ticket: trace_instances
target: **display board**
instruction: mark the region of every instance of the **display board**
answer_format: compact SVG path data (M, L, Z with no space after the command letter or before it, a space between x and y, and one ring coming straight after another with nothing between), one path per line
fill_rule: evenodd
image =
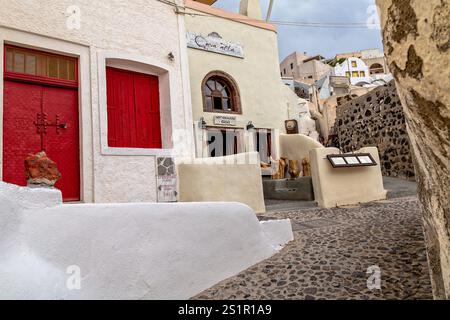
M377 164L371 154L367 153L363 153L361 154L347 154L331 155L327 155L327 158L330 162L333 168L352 167L359 167L376 166Z

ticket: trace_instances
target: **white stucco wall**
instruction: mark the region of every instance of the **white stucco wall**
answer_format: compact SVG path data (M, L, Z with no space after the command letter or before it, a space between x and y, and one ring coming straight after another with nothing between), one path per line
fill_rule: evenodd
M79 57L80 89L80 146L81 150L82 200L86 202L103 202L156 201L155 155L177 153L181 150L186 153L193 152L192 118L185 37L184 18L180 15L175 14L173 7L155 0L109 1L94 1L82 0L74 2L69 0L52 1L48 0L0 0L0 55L3 56L3 43L9 43ZM170 77L169 86L161 86L161 98L162 120L162 130L169 131L168 135L163 134L165 150L107 150L104 145L106 130L105 115L106 103L104 87L104 72L102 72L106 57L127 60L156 67ZM80 30L67 28L67 23L73 11L66 11L74 5L80 9ZM2 111L3 78L0 78L0 116ZM184 132L176 137L183 137L172 142L169 134L178 131ZM170 52L175 56L174 62L167 58ZM0 73L3 74L3 64L0 65Z
M336 148L318 148L310 150L311 167L315 198L319 206L327 208L344 205L349 205L386 199L387 192L384 188L383 183L378 152L377 147L367 147L354 152L357 153L370 153L376 162L377 166L367 167L339 168L333 168L326 156L332 154L340 154L340 150Z
M305 62L301 63L298 67L299 71L299 77L300 81L302 79L308 81L308 78L310 82L315 81L321 79L323 75L331 70L333 68L328 65L320 61L316 60L312 60Z
M298 160L300 168L304 157L309 159L310 151L317 148L325 148L319 142L312 138L302 134L294 134L290 135L284 134L280 136L280 153L281 157L286 158L290 160Z
M256 151L252 153L245 153L224 157L209 158L195 159L197 160L186 159L177 164L179 187L179 199L183 202L202 202L206 201L211 202L240 202L245 204L252 208L255 212L260 213L265 212L265 202L264 200L259 155Z
M187 299L223 280L273 255L285 244L293 239L289 220L264 222L263 226L249 207L238 203L120 204L97 204L61 205L61 195L57 190L20 188L0 182L0 299ZM81 277L80 289L69 290L67 283L72 284L77 271Z

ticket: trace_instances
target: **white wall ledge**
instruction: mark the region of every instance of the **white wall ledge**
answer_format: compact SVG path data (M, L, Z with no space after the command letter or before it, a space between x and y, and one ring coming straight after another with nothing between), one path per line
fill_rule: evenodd
M174 156L174 149L155 149L149 148L151 149L137 148L119 148L107 147L103 147L101 154L104 156Z

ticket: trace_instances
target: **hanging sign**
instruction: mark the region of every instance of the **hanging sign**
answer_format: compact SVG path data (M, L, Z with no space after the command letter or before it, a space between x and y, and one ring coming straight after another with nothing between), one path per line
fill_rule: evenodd
M187 44L189 48L192 48L231 56L240 58L244 58L244 53L243 48L240 44L227 41L223 39L219 34L215 32L211 33L207 36L203 36L197 33L189 32L187 34Z

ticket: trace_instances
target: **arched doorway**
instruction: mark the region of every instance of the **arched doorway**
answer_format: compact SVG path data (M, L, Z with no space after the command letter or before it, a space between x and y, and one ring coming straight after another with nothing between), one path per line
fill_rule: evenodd
M371 75L376 74L380 74L384 73L384 68L381 64L377 63L375 63L370 66L370 73Z

